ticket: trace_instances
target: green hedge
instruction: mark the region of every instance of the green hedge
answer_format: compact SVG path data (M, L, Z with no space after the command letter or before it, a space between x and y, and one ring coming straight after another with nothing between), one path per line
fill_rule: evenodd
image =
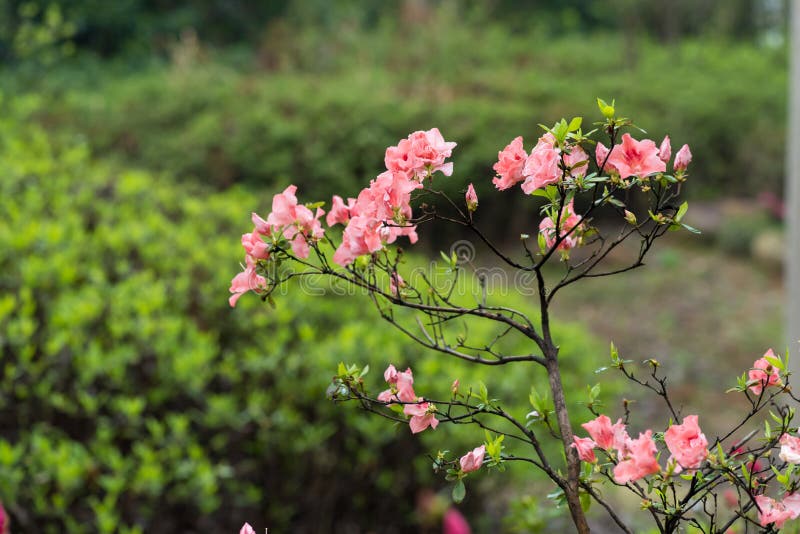
M4 103L0 115L0 353L0 499L13 516L14 532L235 532L245 519L257 527L296 532L327 530L365 532L384 527L389 516L396 531L414 529L413 506L420 487L440 487L422 453L442 448L465 451L483 439L478 429L442 427L417 439L403 428L349 406L334 406L323 395L339 361L371 363L370 385L382 387L381 371L387 362L414 366L420 390L444 398L454 377L467 386L482 381L520 417L524 417L530 384L546 385L534 372L486 371L423 352L377 318L357 297L313 297L296 290L278 298L275 310L246 295L234 311L227 305L227 288L242 255L237 236L248 230L250 210L267 208L270 195L236 188L218 194L193 184L176 185L169 175L122 169L118 164L90 158L88 145L47 134L29 120L39 105L34 97ZM584 380L605 356L579 327L558 325L572 401L580 400ZM479 483L472 488L470 510L476 520L483 509ZM516 480L530 480L532 472L515 468ZM508 302L526 305L523 298L511 295Z

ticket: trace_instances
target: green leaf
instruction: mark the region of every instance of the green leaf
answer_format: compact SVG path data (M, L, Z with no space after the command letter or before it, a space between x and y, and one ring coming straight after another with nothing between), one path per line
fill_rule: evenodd
M574 117L570 122L568 128L570 132L576 131L581 127L582 121L582 117Z
M452 492L452 498L454 502L458 504L462 502L466 495L466 489L463 480L458 480L454 486Z
M684 201L680 206L674 218L675 222L680 222L681 220L688 210L688 202Z

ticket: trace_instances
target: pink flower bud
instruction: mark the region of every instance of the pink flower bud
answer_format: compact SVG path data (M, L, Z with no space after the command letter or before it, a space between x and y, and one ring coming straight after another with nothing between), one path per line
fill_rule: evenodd
M478 204L478 198L472 183L470 183L467 189L465 197L467 208L469 212L473 212L477 210Z
M256 534L255 531L249 523L245 523L240 530L240 534Z
M476 471L482 466L485 454L485 445L481 445L466 454L460 458L460 464L461 470L465 473Z
M667 135L663 140L660 146L659 151L659 157L662 161L666 163L670 159L671 155L671 145L669 136Z
M688 145L685 143L677 153L675 157L674 166L675 171L685 170L688 166L692 159L692 155Z

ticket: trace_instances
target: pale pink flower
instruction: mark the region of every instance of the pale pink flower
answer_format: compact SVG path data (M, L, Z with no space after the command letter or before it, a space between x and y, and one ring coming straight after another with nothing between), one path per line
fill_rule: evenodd
M571 168L570 173L572 177L584 176L587 174L589 166L589 157L580 145L576 145L569 148L569 154L564 155L564 162L567 168Z
M416 402L417 397L413 389L413 375L411 369L409 368L405 371L397 374L397 380L395 385L397 389L397 395L400 401L405 402Z
M627 433L621 419L612 425L610 420L606 415L601 415L593 420L581 425L589 434L597 446L605 450L615 449L619 450L623 450L628 439Z
M262 218L253 211L251 214L251 219L255 227L255 231L261 234L266 236L271 234L271 226Z
M623 484L640 479L646 476L659 472L660 468L656 459L657 448L652 438L652 431L648 429L645 433L641 433L637 439L630 439L626 445L626 452L619 464L614 467L613 474L615 481L619 484Z
M442 532L444 534L471 534L470 526L464 517L457 509L452 507L448 508L443 517Z
M253 232L244 234L242 235L241 242L247 254L248 255L255 259L269 259L269 245L263 241L262 236L257 230L257 227Z
M774 352L770 348L761 359L754 361L753 368L748 373L749 381L757 381L759 382L749 387L752 393L756 395L761 395L763 387L782 384L777 369L766 360L766 356L775 357Z
M252 527L249 523L245 523L240 530L239 534L256 534L255 530Z
M676 154L674 164L673 164L675 171L681 171L686 169L691 161L692 155L688 145L684 144L681 148Z
M478 204L478 198L472 183L470 183L468 187L466 192L465 199L468 211L473 212L477 210Z
M788 463L795 464L800 464L800 437L794 437L784 433L780 438L781 449L779 455L780 459Z
M341 196L334 195L332 201L332 206L326 217L326 221L329 227L331 227L337 224L347 224L349 221L352 215L351 211L355 205L356 199L348 198L348 202L346 206Z
M241 295L250 290L257 292L266 288L267 284L264 277L256 273L255 264L255 260L249 256L246 256L246 267L243 272L238 273L232 280L229 290L233 295L229 298L230 307L234 307Z
M690 415L685 417L681 425L673 425L664 433L664 440L673 457L677 462L676 473L684 469L698 469L708 455L708 441L699 428L697 415Z
M385 403L390 404L397 401L396 395L391 388L383 391L377 396L377 400Z
M663 140L659 148L659 158L666 164L669 160L671 156L671 143L668 134Z
M493 178L493 183L498 190L503 190L508 189L524 179L522 172L528 155L523 146L523 138L519 135L498 154L498 162L494 164L493 168L499 177Z
M387 383L394 384L397 382L398 376L398 372L394 365L390 364L387 368L384 373L384 378Z
M420 398L418 404L406 404L403 410L405 414L411 416L409 423L411 431L415 434L423 431L429 427L435 429L439 423L434 414L435 408L429 403Z
M558 245L558 250L569 250L577 246L580 242L579 235L581 218L575 214L573 201L571 201L561 210L560 219L560 231L556 232L556 226L555 219L559 219L558 215L544 218L540 223L539 227L539 231L544 237L548 249L553 247L559 237L563 238Z
M583 461L590 463L593 463L597 461L594 451L594 448L598 445L590 438L584 438L573 436L574 442L571 446L577 450L579 458Z
M281 193L273 196L272 211L267 218L266 223L273 234L282 234L291 244L293 252L300 258L307 258L309 254L309 242L321 238L324 234L319 218L326 212L319 208L315 212L303 205L299 205L295 194L298 187L291 185ZM257 230L260 226L260 222L255 221Z
M485 444L478 447L467 453L460 458L460 464L461 470L465 473L476 471L482 466L485 454Z
M384 161L388 170L404 174L407 178L423 179L430 173L440 171L446 176L451 176L453 167L451 163L445 163L445 159L451 156L452 150L457 144L453 142L446 142L437 128L426 131L416 131L409 135L407 139L402 140L395 146L387 148Z
M561 171L558 166L559 160L559 151L544 137L542 137L532 151L526 160L523 170L525 180L522 184L522 189L526 194L530 194L535 190L558 182L561 177Z
M762 527L766 527L770 524L774 524L775 528L779 529L783 527L784 523L797 515L792 510L788 510L784 504L764 495L757 495L755 500L759 510L758 513L759 522ZM794 500L790 502L794 503Z
M388 170L402 173L410 177L414 175L416 171L422 167L422 163L416 156L413 151L412 142L408 139L404 139L399 142L397 146L391 146L386 149L384 161L385 165Z
M791 519L795 519L800 517L800 492L796 492L794 493L785 495L782 502L786 510L791 513Z
M648 139L637 141L627 133L622 136L622 144L614 146L609 157L608 162L616 167L622 179L632 176L643 177L666 170L666 164L659 157L659 151L654 142Z
M349 222L342 236L342 242L333 255L333 262L344 267L350 264L359 256L379 251L383 246L383 239L388 236L388 232L384 231L384 225L381 221L367 217L355 216Z
M451 392L454 396L458 391L459 387L460 384L458 379L455 379L452 384L451 387Z

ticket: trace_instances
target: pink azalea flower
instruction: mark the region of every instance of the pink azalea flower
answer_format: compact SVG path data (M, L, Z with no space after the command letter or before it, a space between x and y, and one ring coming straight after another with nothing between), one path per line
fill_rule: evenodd
M622 179L632 176L643 177L666 170L666 164L659 157L659 151L654 142L648 139L637 141L627 133L622 136L622 144L615 146L612 151L608 161L617 168Z
M555 244L558 236L563 238L559 244L557 249L566 251L576 247L579 243L579 239L578 232L581 228L575 228L580 224L581 218L575 214L573 201L570 201L561 212L560 219L560 232L556 232L556 224L554 218L558 218L557 216L551 217L547 217L541 221L539 228L539 232L544 236L547 247L552 248Z
M526 194L530 194L535 190L558 182L561 177L561 172L558 166L559 160L559 155L558 151L554 146L546 137L542 137L532 151L526 160L523 170L523 174L526 178L522 185L522 189Z
M255 259L269 259L269 245L263 241L262 236L257 230L257 227L253 232L244 234L242 236L241 241L247 255L248 255Z
M346 206L341 196L334 195L332 201L332 206L326 217L326 221L329 227L331 227L337 224L347 224L352 216L351 211L355 205L356 199L350 198L348 199L348 203Z
M413 377L411 369L409 368L402 373L398 373L396 385L397 391L397 395L400 401L405 402L416 402L417 397L413 389Z
M784 504L764 495L757 495L755 500L759 510L758 514L759 522L762 527L766 527L770 524L774 524L775 528L779 529L783 527L784 523L788 520L797 517L793 510L788 510Z
M595 419L581 425L589 434L598 447L608 451L612 449L623 450L628 439L627 433L624 425L620 419L613 425L608 417L604 415L600 415Z
M411 431L415 434L423 431L429 427L434 429L438 426L439 422L434 415L435 407L429 403L420 398L418 404L406 404L403 411L407 415L411 416L409 423Z
M249 256L246 256L246 267L243 272L239 273L232 279L229 291L233 294L229 299L229 305L234 308L238 300L244 293L251 290L257 293L261 290L267 287L266 279L262 276L257 274L255 268L255 260Z
M399 142L397 146L387 147L384 159L385 165L388 170L402 173L410 177L414 175L418 169L422 168L422 163L414 153L411 141L408 139L404 139Z
M659 158L666 164L669 160L671 156L671 143L668 134L663 140L659 148Z
M699 428L697 415L690 415L685 417L681 425L672 425L664 434L665 442L673 458L677 461L676 474L683 469L698 469L708 455L708 441Z
M9 534L10 530L9 524L10 524L9 518L6 511L0 502L0 534Z
M452 163L445 163L445 159L451 156L452 150L457 144L453 142L446 142L437 127L427 131L416 131L409 135L407 139L402 140L395 146L387 148L384 161L388 170L400 173L411 179L424 179L430 173L440 171L446 176L451 176L453 167Z
M601 174L605 171L612 173L619 174L619 170L610 163L609 153L610 153L609 149L599 141L596 146L595 155L596 162Z
M485 454L485 445L477 447L460 458L460 464L461 470L465 473L476 471L482 466Z
M589 157L580 145L576 145L569 148L570 152L564 156L564 162L567 167L571 168L570 175L573 177L584 176L587 174L589 166Z
M766 356L775 357L774 352L770 348L761 359L754 361L753 368L748 373L749 381L757 381L759 382L749 387L752 393L756 395L761 395L763 387L782 384L777 369L766 360Z
M293 251L299 258L307 258L309 254L309 241L321 238L324 234L319 219L325 212L317 207L316 213L304 205L299 205L295 194L298 187L291 185L281 193L273 196L272 211L267 218L266 223L273 234L281 234L290 242ZM253 216L257 231L262 225L263 219L255 220L257 216Z
M523 138L520 136L514 139L511 143L498 153L498 162L494 164L493 168L499 177L494 178L493 183L498 190L503 190L508 189L524 179L523 170L528 155L523 146Z
M253 211L251 214L251 219L255 227L255 231L262 235L266 236L271 234L271 228L267 221L262 218Z
M660 468L655 457L657 450L656 446L652 438L652 431L648 429L645 433L641 433L637 439L630 439L626 445L626 452L619 464L614 467L613 474L615 481L619 484L625 484L632 481L638 480L646 476L659 472Z
M240 530L239 534L256 534L255 530L253 529L249 523L245 523Z
M594 448L598 445L590 438L584 438L573 436L574 442L571 446L576 449L581 460L589 463L593 463L597 461L594 451Z
M398 377L398 373L394 365L390 364L387 368L384 373L384 378L387 383L392 384L396 384Z
M686 169L691 161L692 155L688 145L684 144L678 152L675 157L674 166L675 171L681 171Z
M470 526L464 517L457 509L451 507L448 508L443 517L443 521L442 530L443 534L471 534Z
M787 511L791 513L791 519L795 519L800 517L800 493L796 492L794 493L785 495L782 503Z
M780 459L788 463L795 464L800 464L800 437L794 437L784 433L780 438L781 449L779 455Z
M477 210L478 204L478 198L472 183L470 183L468 187L466 192L465 199L468 211L473 212Z

